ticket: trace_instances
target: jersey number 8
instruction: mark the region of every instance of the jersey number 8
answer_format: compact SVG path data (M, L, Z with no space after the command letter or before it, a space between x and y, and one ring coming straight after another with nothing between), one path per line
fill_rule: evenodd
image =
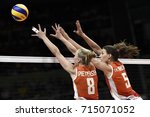
M94 79L92 78L87 78L88 91L88 94L94 94L95 92Z

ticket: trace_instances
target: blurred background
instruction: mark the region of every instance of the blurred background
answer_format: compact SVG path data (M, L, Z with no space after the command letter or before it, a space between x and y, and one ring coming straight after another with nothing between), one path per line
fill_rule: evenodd
M59 23L74 40L88 49L90 47L79 37L72 31L76 29L75 24L75 20L80 20L81 25L85 33L97 43L101 46L112 44L125 40L130 43L138 46L140 50L140 56L137 58L145 59L149 59L150 57L150 1L146 0L108 0L90 1L90 2L78 0L74 1L70 0L4 0L0 2L0 56L35 56L53 57L53 54L50 52L42 41L36 37L31 37L32 32L31 28L33 26L37 27L38 22L43 27L47 27L47 36L51 39L53 43L57 45L64 56L69 57L73 57L73 56L62 43L58 40L50 37L49 34L54 33L51 27L55 23ZM19 63L1 63L0 68L0 99L34 99L65 100L73 100L73 88L71 79L68 73L65 72L60 65L55 63L51 64L47 64ZM150 71L150 65L124 65L127 69L128 75L133 88L145 99L150 99ZM28 19L22 22L18 22L13 19L11 15L11 10L14 5L20 3L21 3L27 6L29 13ZM100 99L104 100L108 100L112 99L110 95L109 91L106 85L104 77L102 72L98 71L99 77L99 89Z

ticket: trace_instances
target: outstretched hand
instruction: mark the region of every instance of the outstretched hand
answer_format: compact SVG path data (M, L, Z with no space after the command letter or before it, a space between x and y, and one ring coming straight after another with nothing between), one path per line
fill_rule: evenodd
M76 26L77 30L72 31L74 32L78 35L81 36L83 33L79 20L76 21Z
M40 23L39 25L38 23L38 28L39 28L37 32L34 32L37 34L33 34L30 36L36 36L40 38L40 39L44 39L42 38L46 37L46 29L45 27L43 32L41 29Z
M52 26L52 28L55 32L55 34L51 34L49 35L58 39L62 39L63 37L63 36L60 31L61 28L60 25L55 23L55 26Z
M69 36L63 28L61 26L60 31L61 35L62 34L65 39L69 39L70 37Z

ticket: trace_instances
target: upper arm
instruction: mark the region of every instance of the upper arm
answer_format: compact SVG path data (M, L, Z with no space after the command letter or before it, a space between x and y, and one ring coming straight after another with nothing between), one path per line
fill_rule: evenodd
M98 55L102 54L101 53L101 47L100 49L96 48L92 48L93 51Z
M71 38L68 39L68 40L77 50L81 48L85 48L76 42Z
M75 72L74 67L73 69L73 64L66 59L61 53L60 53L56 55L56 57L61 65L64 69L66 71L72 74L76 73Z
M102 71L106 74L112 72L112 70L110 66L104 62L103 62L98 58L94 58L93 57L92 62L96 68Z
M63 38L61 40L66 46L71 53L75 55L75 54L77 50L77 48L71 43L67 40L67 39Z

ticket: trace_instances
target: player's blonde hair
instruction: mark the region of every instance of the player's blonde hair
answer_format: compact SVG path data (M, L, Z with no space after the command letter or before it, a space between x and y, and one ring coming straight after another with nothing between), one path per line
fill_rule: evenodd
M96 55L93 51L85 49L79 49L78 52L78 57L81 58L81 63L84 65L89 65L90 62L92 58L96 57Z

